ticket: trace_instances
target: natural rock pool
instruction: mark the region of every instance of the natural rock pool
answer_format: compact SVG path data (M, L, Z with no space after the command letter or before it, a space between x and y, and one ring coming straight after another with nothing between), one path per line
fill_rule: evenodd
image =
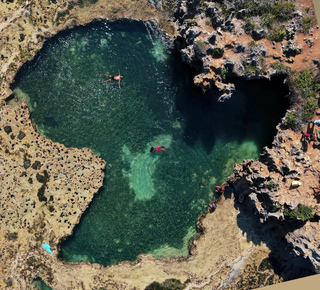
M134 261L140 253L150 253L158 258L188 256L188 243L196 231L195 225L198 216L206 211L207 205L214 193L214 186L224 181L232 172L233 164L248 158L257 158L263 147L271 144L276 126L288 106L288 99L284 98L288 91L281 77L270 82L265 80L255 81L234 80L237 89L233 97L224 103L217 103L213 92L204 93L193 85L193 71L181 62L177 52L168 50L156 39L149 36L143 23L120 21L115 23L96 23L61 33L46 44L35 60L27 64L20 70L13 87L16 97L26 100L31 111L31 117L40 132L46 137L70 147L88 147L106 161L104 185L83 216L73 235L62 244L62 258L68 261L88 260L106 265L125 260ZM116 81L103 83L107 78L103 74L117 75L119 70L123 76L120 89ZM169 148L166 152L150 153L150 143L155 146L162 145Z

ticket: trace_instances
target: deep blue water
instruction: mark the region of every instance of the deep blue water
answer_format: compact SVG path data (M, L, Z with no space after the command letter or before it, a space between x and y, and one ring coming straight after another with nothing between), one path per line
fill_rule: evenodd
M73 235L62 244L62 258L68 261L90 260L106 265L125 260L134 261L140 253L150 253L159 258L186 256L188 252L187 244L194 234L197 217L205 211L216 184L221 184L232 172L233 164L248 158L257 158L263 147L271 144L276 125L284 114L288 101L284 96L288 93L280 78L271 81L246 81L234 79L238 89L232 98L224 103L217 103L214 92L204 93L192 83L194 72L181 62L177 52L168 50L156 39L150 37L141 22L120 22L113 23L97 23L62 33L48 41L35 60L22 67L13 87L15 94L28 102L32 119L41 133L54 141L73 147L88 147L106 161L104 185L83 216ZM119 70L123 76L120 90L116 81L102 83L107 79L103 74L116 75ZM169 148L166 152L150 153L150 143L155 146L163 145Z

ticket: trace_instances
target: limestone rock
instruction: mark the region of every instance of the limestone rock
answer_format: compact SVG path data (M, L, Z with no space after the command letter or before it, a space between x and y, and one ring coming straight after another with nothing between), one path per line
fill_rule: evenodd
M199 27L195 26L196 27L191 27L191 28L187 30L186 37L186 42L188 45L193 44L194 41L196 37L200 35L201 33L201 29Z
M286 43L288 44L283 48L283 53L284 53L286 57L296 56L297 54L301 54L302 52L302 48L298 46L296 40L290 40Z
M262 27L258 27L254 29L253 28L252 35L253 39L258 40L259 40L265 37L265 31Z
M300 228L288 233L286 236L288 243L292 244L294 253L299 256L301 255L305 258L310 260L316 270L320 267L320 250L319 252L320 244L320 222L307 222L304 226Z

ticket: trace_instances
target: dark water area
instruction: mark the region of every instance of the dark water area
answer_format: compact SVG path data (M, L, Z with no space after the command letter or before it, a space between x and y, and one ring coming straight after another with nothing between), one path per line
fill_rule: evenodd
M35 279L34 279L31 285L32 289L33 290L52 290L52 288L51 288L45 284L45 283L41 278L37 278Z
M106 265L126 260L133 261L142 253L150 253L158 258L180 257L188 255L188 243L196 231L195 225L198 216L205 212L208 203L214 195L214 186L223 182L231 174L234 163L250 158L257 158L263 147L271 144L276 126L288 106L287 89L282 79L248 81L234 79L237 89L233 97L224 103L218 103L213 91L203 94L201 90L193 85L194 72L181 62L178 52L166 50L160 41L148 34L143 23L119 21L115 23L98 23L64 32L50 40L36 58L21 69L13 87L16 97L27 101L33 122L44 136L69 147L88 147L106 161L104 185L82 217L72 236L61 244L61 257L68 261L88 260ZM119 70L123 76L120 89L116 81L103 83L107 78L104 74L117 75ZM155 146L162 145L168 148L167 152L150 153L150 143Z

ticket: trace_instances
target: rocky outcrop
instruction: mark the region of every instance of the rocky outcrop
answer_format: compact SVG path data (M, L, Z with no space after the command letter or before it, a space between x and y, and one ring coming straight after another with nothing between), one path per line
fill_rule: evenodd
M299 6L293 6L296 10L281 20L281 26L270 27L265 23L266 19L262 16L258 16L249 9L241 9L241 5L235 1L203 1L197 5L193 2L182 0L178 4L174 19L177 25L176 47L181 51L182 60L195 68L199 74L194 77L194 83L205 91L213 87L218 90L218 101L222 101L231 97L235 87L228 83L228 76L238 76L246 79L261 78L270 79L274 74L282 73L291 68L308 68L311 63L310 55L316 56L317 52L313 48L319 37L319 31L315 31L311 26L308 31L302 28L303 19L307 17ZM301 33L302 29L306 33L310 32L311 38L306 40L305 35ZM282 63L282 67L277 64Z
M273 221L277 222L279 227L289 226L287 224L295 224L296 229L286 235L287 242L292 245L295 253L303 256L311 261L315 271L320 265L320 244L317 232L320 232L320 205L316 195L314 195L315 189L319 187L319 174L320 170L319 161L319 152L316 143L301 139L301 134L278 127L278 132L270 149L266 147L261 155L259 160L246 160L242 163L234 166L234 174L229 178L229 182L233 184L236 196L239 201L248 203L254 208L255 214L259 216L261 223ZM295 216L289 213L298 211L301 206L305 209L310 208L312 211L311 215L305 218L309 221L305 223L304 216L305 212ZM315 135L319 137L320 132L319 128L313 128Z

